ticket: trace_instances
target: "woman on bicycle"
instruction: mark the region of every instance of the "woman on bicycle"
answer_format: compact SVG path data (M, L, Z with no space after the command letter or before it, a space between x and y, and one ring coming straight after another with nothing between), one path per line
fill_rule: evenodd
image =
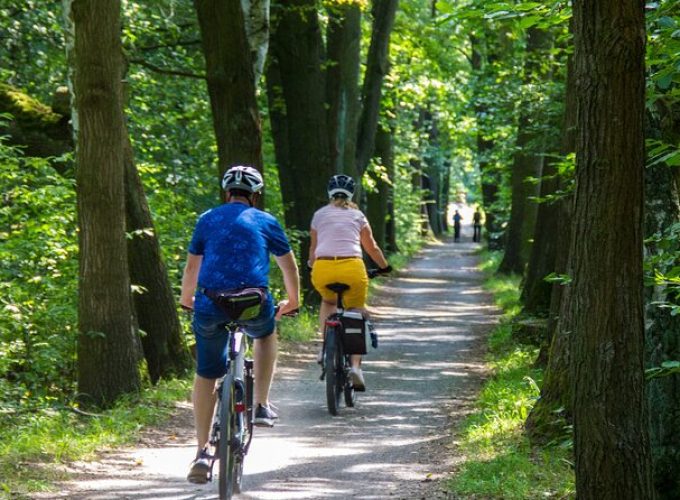
M310 260L308 264L312 267L312 284L322 297L319 320L320 332L324 331L325 321L335 310L337 300L335 293L325 287L329 284L337 281L351 286L343 296L343 302L346 308L360 309L367 318L366 303L368 284L368 277L362 257L362 248L379 267L382 273L390 272L391 268L374 238L370 225L365 216L351 200L355 190L355 181L349 176L340 174L332 176L328 184L329 203L315 212L311 224ZM349 373L352 383L357 390L365 390L365 384L361 368L361 355L352 355L351 360L352 367Z

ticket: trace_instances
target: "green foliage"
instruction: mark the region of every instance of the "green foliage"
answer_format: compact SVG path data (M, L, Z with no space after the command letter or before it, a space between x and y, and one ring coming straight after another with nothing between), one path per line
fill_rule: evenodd
M74 378L74 360L77 284L77 252L74 181L58 174L46 159L25 158L19 150L8 146L0 139L0 184L3 197L0 213L0 261L4 262L0 270L0 305L3 313L0 317L0 402L9 400L18 405L34 405L37 397L53 398L64 391L70 392Z
M16 498L31 491L48 490L50 481L64 478L56 465L70 461L93 459L98 453L136 441L143 426L161 424L176 411L176 401L187 400L190 392L191 380L163 381L153 388L146 388L139 397L122 399L113 409L97 415L79 413L75 410L58 405L48 406L28 411L4 412L0 425L0 488ZM47 466L37 466L36 462L52 464Z
M506 314L505 318L493 332L489 340L489 367L493 375L485 384L478 398L475 412L466 419L460 432L460 451L466 458L448 482L449 493L466 498L515 499L544 498L566 498L574 495L574 480L570 462L571 450L567 447L553 445L542 448L533 448L523 432L524 423L540 392L539 386L542 380L542 371L532 367L538 350L531 347L517 345L513 339L510 319L519 312L517 280L498 279L494 274L501 257L499 253L484 252L480 268L488 277L484 287L491 291Z

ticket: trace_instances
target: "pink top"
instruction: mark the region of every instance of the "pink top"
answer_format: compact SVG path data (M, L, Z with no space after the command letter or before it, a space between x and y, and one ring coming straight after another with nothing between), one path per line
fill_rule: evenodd
M330 257L345 257L352 256L361 257L360 232L369 223L364 215L359 209L337 207L333 205L326 205L315 212L310 227L317 232L317 244L315 252L315 257L325 256Z

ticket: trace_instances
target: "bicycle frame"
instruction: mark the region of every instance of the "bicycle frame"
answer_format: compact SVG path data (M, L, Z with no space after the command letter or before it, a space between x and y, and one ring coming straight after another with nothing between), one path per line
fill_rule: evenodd
M216 383L216 392L217 396L209 440L212 450L209 480L213 479L213 465L219 460L219 486L220 498L231 498L231 494L240 492L244 457L247 453L252 439L253 387L253 361L245 357L247 344L245 335L236 323L227 325L228 336L227 349L226 374Z

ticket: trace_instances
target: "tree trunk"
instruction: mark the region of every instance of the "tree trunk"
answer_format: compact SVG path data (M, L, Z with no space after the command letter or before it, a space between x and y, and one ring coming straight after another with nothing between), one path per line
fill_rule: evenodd
M575 64L578 102L574 230L570 252L573 271L570 312L572 316L570 369L573 388L574 435L576 490L579 499L653 498L647 403L644 392L643 351L644 344L642 250L643 237L642 224L644 152L643 116L644 110L644 51L645 41L644 2L637 0L605 0L598 2L576 0L574 4Z
M7 113L12 115L11 119L6 124L0 123L0 134L8 137L7 144L21 146L26 156L43 157L59 156L73 150L73 144L71 130L68 123L69 117L62 114L15 88L0 82L0 114Z
M680 498L680 435L677 431L680 427L680 373L648 380L648 398L652 410L650 432L653 459L654 481L658 497L664 499ZM663 163L650 166L645 169L645 234L647 238L645 248L649 259L661 258L660 271L664 275L668 270L663 266L674 266L674 262L668 262L669 252L677 251L677 247L666 248L655 241L655 237L673 238L672 227L680 221L680 201L677 180L671 167ZM648 368L657 367L666 361L680 360L680 317L672 314L671 309L658 306L664 303L678 303L673 292L666 284L647 285L645 292L646 306L646 364ZM652 136L661 138L666 144L677 144L680 139L680 106L668 108L657 104L658 122L652 122ZM648 272L652 277L658 268L654 264Z
M526 181L531 177L536 178L540 177L543 165L543 155L537 144L541 139L535 123L543 114L538 103L525 99L521 106L516 145L517 151L514 157L511 178L512 197L510 218L508 226L504 257L498 269L499 273L514 273L522 275L529 256L530 246L529 240L533 235L537 206L531 198L538 195L538 185ZM542 62L551 43L551 38L545 30L530 27L527 37L526 58L524 73L524 86L529 87L541 81L546 75L541 69L547 66ZM526 92L525 96L531 96L531 92Z
M368 52L362 94L362 109L359 124L359 133L357 143L356 164L359 179L363 175L374 152L375 137L379 114L383 80L389 69L389 43L398 4L398 0L373 0L372 14L373 22L371 41Z
M243 12L240 0L194 0L194 5L197 13L201 31L203 51L206 63L207 83L218 153L218 182L227 169L235 165L250 165L262 171L262 134L255 92L255 78L249 43L246 34Z
M116 0L103 3L92 0L77 0L72 3L71 14L75 29L75 99L79 122L76 152L80 265L79 274L79 297L78 386L84 401L102 405L111 403L123 393L137 391L140 386L137 354L133 327L125 231L122 88L122 49L120 35L120 2Z
M527 266L526 279L522 290L521 301L523 305L523 313L538 316L547 316L549 311L552 288L552 284L545 281L545 277L555 270L555 260L557 249L557 244L559 237L556 237L555 231L559 223L559 201L543 201L538 207L534 235L534 240L529 261ZM540 195L542 199L555 193L558 187L557 170L554 160L547 160L542 174L541 189Z
M132 147L124 129L125 151L124 149L126 204L126 231L133 235L128 241L128 260L131 284L140 288L133 293L133 301L138 325L142 333L141 342L148 369L151 382L155 384L160 378L167 378L184 373L192 366L192 359L182 339L182 329L177 313L176 302L162 257L161 250L144 192L143 186L135 165Z
M347 174L360 181L355 163L358 120L360 108L359 93L360 48L361 38L361 7L356 3L349 3L330 6L327 33L327 80L328 126L331 163L335 172Z
M380 159L382 165L385 169L385 175L387 178L380 176L372 176L375 183L375 191L367 193L367 217L371 225L375 239L381 249L385 249L387 240L387 223L389 215L388 208L391 187L389 182L393 182L395 180L389 177L389 173L394 167L394 155L392 145L392 131L379 126L377 132L377 136L375 142L375 156Z
M330 159L325 103L325 77L321 70L322 52L322 42L315 0L295 0L288 2L277 0L272 3L272 36L270 42L269 63L267 67L267 89L273 136L287 228L307 232L314 212L328 201L326 189L328 180L334 172ZM300 241L300 260L305 263L308 259L309 236L301 236ZM303 287L308 291L307 297L314 297L306 266L302 266Z
M489 160L494 147L494 142L486 132L483 119L488 113L487 107L482 99L475 99L475 113L477 121L476 148L476 160L480 174L482 201L485 214L485 228L489 250L498 250L502 248L501 235L501 230L498 225L494 206L497 200L500 181L500 176L498 171L494 169ZM473 72L480 79L484 77L485 63L485 53L481 41L478 37L470 35L471 55L470 61Z
M270 0L241 0L241 3L244 19L245 28L251 54L250 60L252 61L255 87L263 73L269 42L269 24Z

